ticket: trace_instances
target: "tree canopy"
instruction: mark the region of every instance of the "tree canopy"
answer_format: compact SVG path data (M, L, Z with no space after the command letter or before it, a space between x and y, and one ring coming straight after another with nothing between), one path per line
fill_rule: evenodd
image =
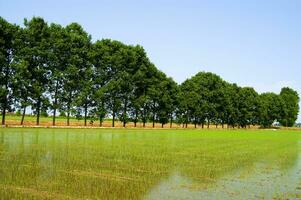
M246 127L252 125L260 125L264 127L270 127L275 121L284 126L294 126L299 110L299 97L297 92L288 87L282 88L280 94L270 93L259 94L251 87L243 87L227 82L217 75L209 72L200 72L178 85L172 78L168 77L151 62L142 46L138 45L127 45L119 41L104 39L93 42L90 35L78 23L72 23L64 27L58 24L45 22L43 18L35 17L30 20L24 20L24 26L20 27L0 17L0 108L2 112L2 124L5 124L5 112L19 110L22 114L21 125L24 120L26 107L30 107L34 111L37 125L39 125L41 115L51 114L55 126L58 113L66 117L67 126L71 116L83 118L86 126L88 119L92 121L97 120L101 126L105 117L111 118L113 128L116 120L120 120L125 127L128 122L133 122L135 126L140 121L144 127L147 122L160 123L163 128L165 124L181 123L185 128L189 124L202 127L212 125L228 125L228 127Z

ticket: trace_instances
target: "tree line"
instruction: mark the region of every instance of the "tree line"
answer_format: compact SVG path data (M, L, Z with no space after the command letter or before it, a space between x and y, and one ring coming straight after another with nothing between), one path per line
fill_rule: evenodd
M36 124L39 125L41 115L52 114L52 124L55 125L57 115L66 116L67 125L71 124L69 119L74 116L84 118L84 125L87 125L87 119L98 120L100 127L106 116L112 118L112 124L114 128L116 120L121 120L124 127L129 122L133 122L135 126L140 121L144 127L147 122L156 123L161 123L162 127L169 122L171 127L173 122L180 123L185 127L189 124L205 126L211 124L233 127L246 127L252 125L270 126L276 121L285 126L293 126L297 118L299 98L297 92L288 87L282 88L280 94L270 93L258 94L252 87L240 87L235 84L228 83L215 74L206 72L199 73L179 85L172 79L159 70L151 62L142 46L136 45L126 45L121 42L108 39L99 40L92 42L91 37L78 23L72 23L64 27L54 23L49 24L39 17L34 17L30 20L25 19L23 27L8 22L0 16L0 85L0 103L2 115L2 124L5 124L6 113L16 111L22 115L20 124L23 124L27 106L32 109L36 117Z

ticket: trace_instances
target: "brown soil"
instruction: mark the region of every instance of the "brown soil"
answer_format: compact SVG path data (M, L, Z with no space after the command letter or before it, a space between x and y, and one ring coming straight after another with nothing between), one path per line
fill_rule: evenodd
M77 122L72 121L69 126L67 126L67 122L57 121L55 127L62 127L85 128L101 128L99 127L107 128L111 128L112 126L112 122L110 121L104 121L101 127L99 123L100 122L96 122L90 123L90 121L87 121L87 126L84 126L84 122L82 121L75 121ZM45 122L45 121L40 122L39 126L37 126L35 121L24 121L23 125L20 125L20 121L14 120L7 120L5 126L8 127L53 127L52 125L52 121L50 120ZM121 128L123 127L123 123L119 121L115 121L115 127L117 128ZM183 124L179 124L173 123L171 128L183 128ZM221 124L216 127L216 125L211 125L210 124L209 129L222 129L222 128ZM126 128L135 128L133 122L130 122L126 124ZM145 123L145 128L153 128L152 123ZM136 128L144 128L143 123L138 122L140 123L137 123ZM162 124L156 123L154 128L162 128ZM187 128L191 129L195 128L194 124L188 124ZM170 128L170 124L168 123L163 126L163 128ZM256 129L259 127L257 126L251 126L251 127L247 129ZM208 129L206 124L203 129ZM203 128L199 125L197 125L197 128ZM227 125L224 125L224 129L227 129Z

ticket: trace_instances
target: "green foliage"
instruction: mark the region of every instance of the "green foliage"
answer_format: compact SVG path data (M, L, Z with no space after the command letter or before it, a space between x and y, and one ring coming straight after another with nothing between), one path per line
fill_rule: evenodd
M38 125L40 115L52 114L54 126L57 110L66 114L68 126L70 116L83 117L86 125L88 119L98 119L100 127L106 116L113 118L112 125L114 127L116 118L122 121L124 126L131 121L144 123L151 121L154 125L158 122L163 126L170 121L170 127L174 121L185 124L192 123L197 126L226 124L230 127L244 127L257 124L267 128L277 121L286 126L294 126L299 110L299 98L297 92L289 88L283 88L280 94L267 93L259 95L252 87L242 87L228 83L215 74L208 72L200 72L179 85L156 68L154 64L150 61L143 47L123 44L122 42L106 39L91 42L91 37L78 23L72 23L64 27L58 24L49 24L39 17L34 17L30 20L25 19L23 28L11 24L0 17L0 105L2 112L2 123L5 124L5 112L16 108L22 110L22 123L25 115L26 107L30 106L36 115Z
M21 110L17 110L16 112L16 116L21 116Z
M16 51L16 38L18 30L18 27L9 23L4 19L0 16L0 105L2 112L2 124L5 124L5 115L7 110L11 110L11 106L13 102L13 91L9 88L12 88L15 81L14 77L15 71L14 62L14 58Z
M299 100L300 100L297 92L290 88L286 87L284 89L283 87L280 93L280 97L282 101L281 111L282 111L279 118L279 122L284 126L290 127L295 125L296 120L298 115L299 109Z
M61 117L66 117L66 113L63 111L61 111L59 115Z
M263 126L264 127L269 127L280 118L280 115L282 104L280 97L276 94L272 93L264 93L260 95L259 118L259 124Z

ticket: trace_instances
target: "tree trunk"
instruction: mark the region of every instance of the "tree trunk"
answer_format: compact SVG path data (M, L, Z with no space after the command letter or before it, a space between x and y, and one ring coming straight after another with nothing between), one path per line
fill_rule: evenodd
M127 126L126 125L126 119L127 105L127 100L126 98L124 104L123 117L123 127Z
M145 105L143 108L143 126L145 129L146 119L145 107Z
M188 112L186 115L186 129L188 126Z
M138 113L136 109L135 112L135 116L134 123L134 127L138 126L137 125L138 117Z
M162 122L161 124L161 128L164 128L164 124Z
M88 108L87 103L85 103L84 110L84 126L88 125L87 124L87 106Z
M195 122L194 124L194 128L197 128L197 123Z
M5 125L5 119L6 115L7 103L8 99L7 101L7 94L5 94L5 97L2 108L2 125ZM5 87L6 91L4 92L8 91L7 85L7 83Z
M23 125L25 114L26 110L26 106L24 106L21 120L21 125Z
M99 126L102 127L102 120L103 122L102 117L100 114L99 119Z
M53 113L53 121L52 125L55 126L56 112L56 108L54 108Z
M113 115L112 123L112 127L115 127L115 112L114 110L112 115Z
M103 115L104 113L103 114L104 108L104 100L102 100L101 103L101 111L99 117L99 123L100 121L99 125L101 128L103 124L103 120L105 116Z
M208 130L210 126L210 123L208 119L207 128Z
M70 114L71 106L72 92L69 92L69 97L67 105L67 126L71 125L70 124Z
M152 123L153 121L152 126L154 129L155 125L155 114L153 114Z
M7 102L5 98L2 109L2 125L5 125L5 119L6 111L7 103L5 102Z
M201 127L202 125L202 129L204 129L204 122L202 122Z
M224 123L222 123L222 127L224 130Z
M126 126L126 121L124 119L123 124L124 129Z
M71 125L70 124L70 108L69 106L67 113L67 126Z
M54 98L54 104L53 117L53 121L52 125L55 126L56 113L57 107L57 99L58 85L58 80L56 81L55 92L54 96L55 100Z
M2 109L2 125L5 125L6 110L7 108L8 99L7 95L8 97L7 91L8 93L8 85L9 69L9 65L6 65L5 71L5 75L4 80L5 78L4 82L5 80L5 97Z
M37 116L36 125L39 125L40 119L40 107L41 101L39 96L37 104Z

